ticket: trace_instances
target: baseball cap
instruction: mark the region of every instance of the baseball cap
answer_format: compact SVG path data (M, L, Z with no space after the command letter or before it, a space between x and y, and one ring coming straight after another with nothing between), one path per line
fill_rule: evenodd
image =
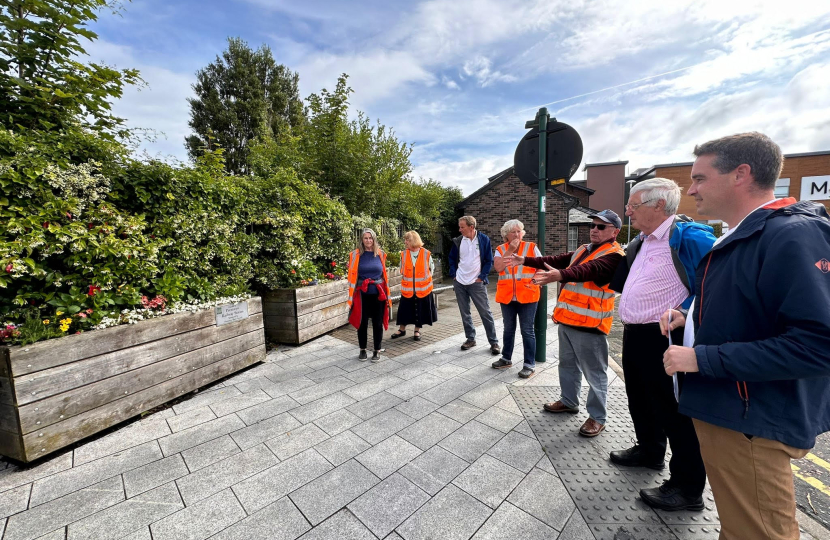
M622 227L622 223L621 219L618 214L611 210L607 209L601 211L594 214L590 214L589 217L593 218L597 218L607 223L614 225L614 227L618 229Z

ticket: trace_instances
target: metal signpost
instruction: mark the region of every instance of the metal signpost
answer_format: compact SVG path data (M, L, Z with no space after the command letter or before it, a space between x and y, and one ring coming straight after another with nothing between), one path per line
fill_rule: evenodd
M535 120L526 121L525 128L530 130L519 143L514 158L514 172L526 185L538 185L538 226L537 245L541 253L545 255L546 217L546 192L548 186L566 183L577 169L582 159L582 142L577 132L566 124L550 119L547 109L543 107L538 110ZM541 287L540 298L535 319L536 353L535 358L537 363L546 362L547 296L547 285ZM538 136L538 146L532 140Z

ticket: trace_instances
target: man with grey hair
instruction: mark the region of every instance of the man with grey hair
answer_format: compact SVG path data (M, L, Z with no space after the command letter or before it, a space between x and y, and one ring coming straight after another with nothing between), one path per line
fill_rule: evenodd
M706 475L693 425L691 419L678 413L673 380L663 369L663 354L670 345L668 337L662 335L659 323L661 315L669 308L688 308L695 293L695 269L698 263L709 251L715 240L712 227L694 222L684 215L676 215L682 190L673 180L655 177L632 186L626 210L632 225L642 231L627 247L626 257L618 267L610 288L621 292L619 315L624 327L622 355L626 390L637 441L632 448L610 452L611 461L624 466L642 466L658 470L663 469L667 440L671 443L670 478L660 487L640 490L641 499L652 507L667 510L700 510L704 508L702 497ZM674 342L682 343L682 329L671 334Z
M491 355L501 354L493 316L490 310L487 292L488 275L493 266L493 253L490 240L488 236L476 230L476 219L472 216L462 216L458 221L460 236L453 239L449 257L449 275L453 280L453 286L461 316L466 337L465 343L461 345L461 350L468 350L476 345L476 332L470 309L471 299L475 306L483 323L490 346Z

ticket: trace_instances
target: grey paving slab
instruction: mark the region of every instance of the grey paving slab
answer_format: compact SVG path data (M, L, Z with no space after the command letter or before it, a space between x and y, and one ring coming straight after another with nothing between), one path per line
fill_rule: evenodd
M318 444L329 438L328 434L314 424L306 424L290 431L285 434L265 442L267 446L280 460L284 460Z
M416 396L397 405L395 409L411 417L416 420L423 418L437 409L438 405L419 396Z
M422 393L420 396L439 405L445 405L458 398L462 395L476 387L478 383L460 378L453 378L442 383Z
M417 361L417 362L403 366L388 373L405 380L409 380L429 372L434 366L427 364L426 366L423 362ZM441 377L445 379L449 377Z
M578 511L574 511L561 532L557 540L596 540L589 527Z
M576 507L560 479L535 467L508 497L507 501L555 529L561 531Z
M632 524L649 526L662 524L656 513L638 498L638 490L633 487L621 472L615 469L599 470L595 469L573 470L559 470L559 474L574 502L588 525L601 524ZM597 503L597 497L605 497L601 504Z
M364 525L347 509L343 509L335 514L319 525L301 537L300 540L376 540L376 536Z
M165 418L156 415L152 415L141 420L127 425L109 433L102 437L85 443L74 450L73 461L74 467L132 448L167 435L171 433Z
M288 498L284 497L259 511L238 522L211 538L211 540L255 540L259 539L276 540L293 540L308 531L311 527L307 521L300 512Z
M466 393L460 397L461 400L483 409L488 409L500 401L509 394L506 384L499 381L489 381Z
M471 537L493 512L485 505L455 486L451 484L446 487L397 528L397 532L406 540L424 540L431 539L454 540L465 540Z
M378 538L383 538L394 530L401 523L411 515L431 497L411 482L399 474L393 474L352 502L348 507Z
M416 396L427 390L445 382L445 379L437 375L429 373L423 373L388 389L389 393L403 399L408 399Z
M218 417L209 406L205 406L190 410L181 414L170 417L166 419L172 433L175 433L194 426L216 419Z
M513 431L509 433L491 448L486 452L490 455L504 462L525 473L528 473L544 455L544 451L539 443L535 438L531 438Z
M473 420L464 425L439 442L440 446L469 462L473 462L486 452L504 436L502 432Z
M317 525L378 483L378 478L367 469L355 460L350 460L310 482L288 495L294 503L303 513L312 525Z
M7 522L4 540L27 540L34 539L59 528L121 502L125 499L121 478L117 476L73 492L67 495L10 517Z
M591 532L596 540L617 540L621 539L654 540L664 540L677 538L670 528L662 525L641 525L619 524L615 523L613 524L588 524Z
M245 424L234 414L230 415L200 424L162 438L158 441L165 456L168 456L217 438L245 427Z
M173 410L177 415L204 406L209 405L213 403L243 393L233 386L195 392L192 397L173 406Z
M235 431L230 434L235 443L244 450L262 443L268 440L279 436L287 432L300 426L300 422L287 412L282 414L269 418L247 427Z
M356 458L360 463L366 467L374 474L380 478L385 478L411 461L421 453L419 449L395 434L394 435L359 454Z
M291 393L287 394L302 405L319 399L331 394L338 392L355 385L354 382L344 377L336 377Z
M230 489L225 490L174 513L150 525L153 540L200 540L208 538L247 516L245 512Z
M4 469L0 471L0 491L4 491L33 482L37 480L57 473L68 469L72 467L72 452L69 451L47 460L39 464L32 466L10 464Z
M384 391L348 406L347 410L364 420L368 419L378 414L394 407L403 401L401 398Z
M273 398L276 398L288 394L299 391L305 388L315 385L315 382L308 378L300 375L288 379L276 382L272 381L271 384L263 384L263 390Z
M286 395L284 395L256 404L243 410L238 411L237 415L245 424L249 426L291 410L299 406L299 403Z
M368 369L369 365L365 362L358 361L359 365L355 366L344 376L355 383L361 383L377 377L378 373Z
M400 469L399 473L406 477L430 495L435 495L470 465L467 462L438 446L434 446Z
M325 473L333 469L332 465L315 450L311 449L278 464L234 485L232 489L247 512L252 513L257 511L274 502Z
M449 379L457 376L467 371L465 368L450 363L446 363L430 370L431 373L445 379Z
M229 434L183 451L181 454L190 472L194 472L202 468L241 452L241 450Z
M496 356L491 358L489 354L484 354L481 352L472 352L468 351L467 353L459 353L452 361L453 364L469 369L482 365L491 363L499 358ZM516 345L521 351L521 345L517 342Z
M558 474L555 470L547 455L543 455L540 459L535 466L546 472L555 476L558 476Z
M236 412L272 399L267 393L260 389L215 402L208 406L219 417Z
M460 400L456 400L441 406L438 410L438 412L459 422L465 424L483 412L483 409L474 406Z
M335 435L347 430L363 421L362 419L346 410L341 410L316 419L313 423L331 435Z
M148 525L184 508L184 505L174 483L169 483L117 504L97 513L69 525L67 533L67 540L87 540L93 538L97 540L115 540L141 529L146 529Z
M123 537L123 540L153 540L150 531L149 526L133 532L130 535Z
M377 393L385 390L403 382L403 379L387 374L381 374L381 375L350 387L344 390L343 392L357 401L363 400Z
M127 499L145 492L189 474L189 471L180 453L175 455L149 463L141 467L122 473Z
M525 475L519 471L492 457L485 454L478 459L454 479L452 483L495 510L510 493L523 479Z
M494 369L489 365L478 365L469 369L468 369L458 376L481 384L505 372Z
M507 411L515 414L521 416L521 411L511 394L504 398L495 404L495 406Z
M27 509L31 490L31 484L28 484L0 493L0 520L14 514L21 512Z
M305 376L317 382L334 377L341 376L345 376L348 372L335 365L331 365L311 372ZM313 366L310 366L313 370Z
M157 443L153 441L119 453L104 457L98 460L84 464L39 480L34 483L30 500L30 508L40 505L117 475L161 458L162 456Z
M371 444L376 444L394 434L413 423L415 420L408 416L394 409L390 409L378 415L351 428L353 432Z
M303 424L305 424L342 409L354 403L356 400L342 392L336 392L309 403L293 409L289 413Z
M177 480L176 483L184 501L189 506L266 469L278 463L278 459L263 445L259 445L200 470Z
M512 430L523 420L522 416L504 410L494 405L476 417L477 421L506 433Z
M437 412L434 412L400 431L398 435L423 450L425 450L433 446L460 427L462 424Z
M349 430L346 430L315 446L315 449L324 457L335 466L340 465L371 447L369 444Z
M273 384L271 380L261 373L260 375L254 378L243 381L232 383L238 390L244 394L261 390Z
M64 540L66 536L66 532L65 527L52 532L45 535L39 537L37 540Z
M509 503L505 502L496 510L474 536L472 540L543 540L557 538L558 532Z
M536 436L535 435L526 420L521 421L513 430L517 432L532 438Z

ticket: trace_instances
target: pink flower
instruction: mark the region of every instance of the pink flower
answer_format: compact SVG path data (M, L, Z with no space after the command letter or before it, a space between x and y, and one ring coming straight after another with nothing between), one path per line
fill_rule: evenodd
M12 264L8 264L5 268L5 269L7 273L11 273L13 269L13 265Z
M331 264L332 267L336 267L337 265L338 264L334 261L332 261Z
M291 274L296 274L296 271L293 269L291 269Z
M87 314L83 312L79 312L81 313L78 313L78 317L83 318L87 318Z

